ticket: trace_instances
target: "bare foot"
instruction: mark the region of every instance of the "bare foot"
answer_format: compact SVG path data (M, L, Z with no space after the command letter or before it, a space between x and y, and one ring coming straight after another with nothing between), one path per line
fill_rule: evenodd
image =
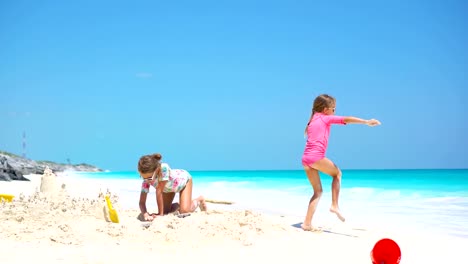
M195 209L199 206L201 211L205 211L207 210L207 206L205 202L205 198L202 196L200 196L194 200L197 203Z
M322 232L322 230L318 228L315 228L310 225L307 225L301 224L301 228L305 231L318 232Z
M207 206L205 202L205 200L203 200L201 201L199 206L201 211L207 211Z
M330 212L335 213L339 219L340 220L343 222L345 222L345 218L344 217L341 213L339 209L332 207L331 209L330 207Z

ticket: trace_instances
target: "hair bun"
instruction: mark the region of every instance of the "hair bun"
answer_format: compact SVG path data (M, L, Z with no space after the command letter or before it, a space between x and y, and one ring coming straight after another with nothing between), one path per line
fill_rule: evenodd
M159 153L155 153L157 154L153 154L152 157L158 161L160 161L162 159L162 155Z

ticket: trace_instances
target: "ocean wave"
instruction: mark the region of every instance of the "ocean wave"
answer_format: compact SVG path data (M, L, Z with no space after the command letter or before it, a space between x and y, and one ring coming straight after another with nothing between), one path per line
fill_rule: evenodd
M373 195L376 191L377 190L373 188L363 187L354 187L350 188L343 188L343 192L346 192L355 195L355 194L360 195Z
M234 188L251 185L253 184L253 182L247 181L232 182L228 181L213 181L215 182L204 183L207 185L214 188Z
M293 192L298 193L305 192L309 193L313 191L312 187L310 186L305 186L301 185L303 186L299 186L287 187L283 189L288 192Z
M463 202L468 203L468 197L458 196L445 196L441 197L434 197L426 198L425 201L430 202L455 202L455 203L459 202Z

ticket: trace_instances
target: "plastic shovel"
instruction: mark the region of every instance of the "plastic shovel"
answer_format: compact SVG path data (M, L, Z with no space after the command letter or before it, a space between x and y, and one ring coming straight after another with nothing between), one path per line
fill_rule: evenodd
M14 195L4 194L0 194L0 201L3 200L5 200L7 202L12 202L12 201L14 197Z
M105 197L109 211L109 215L111 222L115 223L119 223L119 218L117 212L113 207L111 203L110 198L109 196L105 196Z

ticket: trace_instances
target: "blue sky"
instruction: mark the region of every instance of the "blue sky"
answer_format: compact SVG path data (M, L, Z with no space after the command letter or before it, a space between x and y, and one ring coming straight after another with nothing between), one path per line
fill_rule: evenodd
M7 0L0 2L0 150L22 154L22 132L26 131L27 157L34 159L77 163L86 162L109 170L135 170L140 155L159 152L172 167L192 170L301 169L301 157L305 142L303 131L310 114L313 99L322 92L337 97L337 114L380 119L383 126L373 128L359 125L337 126L332 128L327 156L345 169L432 168L468 168L468 129L467 125L468 73L468 4L464 1L272 1L37 1Z

